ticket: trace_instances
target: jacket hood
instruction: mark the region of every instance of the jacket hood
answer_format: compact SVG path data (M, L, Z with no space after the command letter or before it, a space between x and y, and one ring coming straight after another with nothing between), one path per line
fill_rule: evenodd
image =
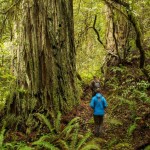
M103 96L99 93L97 93L96 95L97 99L99 96L99 98Z

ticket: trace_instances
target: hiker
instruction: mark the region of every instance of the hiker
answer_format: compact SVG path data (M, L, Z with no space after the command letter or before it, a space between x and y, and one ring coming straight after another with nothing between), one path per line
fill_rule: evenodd
M95 96L96 92L97 89L100 88L100 83L99 79L95 76L93 76L93 80L91 82L90 87L92 91L92 97Z
M108 105L106 100L102 95L100 92L100 89L97 89L96 94L93 98L92 96L92 99L90 103L90 107L92 108L94 112L93 111L94 122L95 130L94 128L94 133L96 137L98 137L102 131L102 127L104 115L105 113L105 109L107 106Z

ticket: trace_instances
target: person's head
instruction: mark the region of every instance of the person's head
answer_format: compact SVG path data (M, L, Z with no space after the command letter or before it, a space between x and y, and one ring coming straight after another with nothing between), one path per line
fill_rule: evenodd
M101 93L101 92L100 88L97 88L96 91L96 93Z

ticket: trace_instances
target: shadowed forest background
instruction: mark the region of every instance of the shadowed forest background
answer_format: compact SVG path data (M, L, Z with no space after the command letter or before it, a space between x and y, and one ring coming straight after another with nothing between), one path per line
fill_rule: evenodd
M68 0L0 0L0 121L0 149L5 150L74 150L150 150L150 25L150 4L149 0ZM103 136L96 138L93 134L94 123L92 110L89 106L92 94L89 86L93 76L97 76L100 80L101 84L101 92L108 102L108 106L104 120L103 131Z

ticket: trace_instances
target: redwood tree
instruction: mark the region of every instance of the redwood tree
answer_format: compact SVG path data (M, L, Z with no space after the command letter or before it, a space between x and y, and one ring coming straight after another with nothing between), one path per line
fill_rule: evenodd
M50 111L52 110L65 112L69 110L78 103L78 95L76 81L75 53L74 38L73 13L73 4L72 0L24 0L19 2L17 11L18 17L15 16L14 31L16 33L15 40L19 42L17 47L14 52L14 57L12 66L17 77L16 87L13 91L12 97L10 99L6 104L8 113L13 113L17 115L23 115L27 116L34 111L41 111L46 110Z

